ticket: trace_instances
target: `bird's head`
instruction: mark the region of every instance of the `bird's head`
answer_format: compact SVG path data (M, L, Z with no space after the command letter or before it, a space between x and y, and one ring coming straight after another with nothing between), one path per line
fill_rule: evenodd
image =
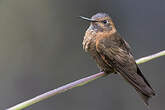
M81 16L79 16L83 19L91 22L89 29L93 30L92 31L104 33L107 32L116 32L116 29L114 23L113 24L112 20L108 14L104 13L98 13L94 15L90 18L88 18Z

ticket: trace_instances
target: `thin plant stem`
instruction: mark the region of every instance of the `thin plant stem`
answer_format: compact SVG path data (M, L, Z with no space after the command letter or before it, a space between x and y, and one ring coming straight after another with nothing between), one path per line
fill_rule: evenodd
M154 59L165 55L165 50L159 52L155 54L154 54L144 57L137 59L136 62L138 64L144 63Z
M82 86L92 81L105 76L108 75L103 72L99 72L101 73L97 73L93 75L80 79L76 81L72 82L60 87L47 92L43 94L37 96L31 99L16 105L12 107L7 109L8 110L20 110L28 107L34 104L43 100L45 100L51 97L61 93L65 92L69 90L77 87ZM149 61L154 59L165 55L165 50L163 51L162 51L158 53L144 57L141 58L136 60L137 65L138 64L141 64Z

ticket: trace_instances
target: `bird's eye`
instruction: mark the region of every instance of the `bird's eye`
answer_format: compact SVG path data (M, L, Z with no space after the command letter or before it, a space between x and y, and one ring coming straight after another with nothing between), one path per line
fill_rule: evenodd
M108 22L108 20L103 20L102 23L107 24Z

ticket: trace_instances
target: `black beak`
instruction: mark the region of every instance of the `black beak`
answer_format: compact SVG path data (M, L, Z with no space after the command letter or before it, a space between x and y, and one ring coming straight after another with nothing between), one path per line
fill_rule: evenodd
M81 16L79 17L81 18L88 21L93 22L97 22L99 21L95 20L85 17Z

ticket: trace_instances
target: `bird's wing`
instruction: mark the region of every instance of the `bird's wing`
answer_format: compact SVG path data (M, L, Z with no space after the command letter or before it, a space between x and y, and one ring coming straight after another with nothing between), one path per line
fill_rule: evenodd
M96 41L96 47L97 51L105 62L109 65L111 66L127 80L137 91L143 95L146 99L143 98L147 105L148 98L153 95L154 95L154 91L153 90L145 78L142 74L135 61L133 57L130 52L130 50L126 43L120 36L121 35L113 35L115 36L110 36L103 38L100 39Z

